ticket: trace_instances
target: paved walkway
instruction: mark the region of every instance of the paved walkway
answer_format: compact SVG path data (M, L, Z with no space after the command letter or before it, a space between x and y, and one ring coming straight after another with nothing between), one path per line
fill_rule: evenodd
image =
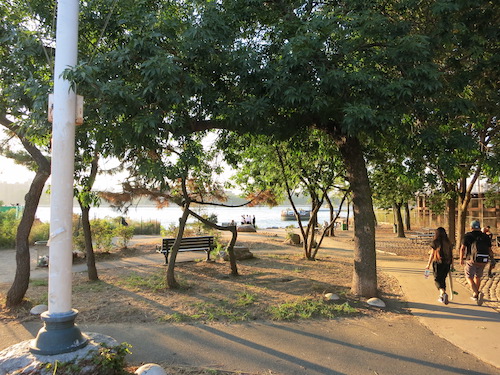
M500 374L500 314L487 306L478 307L470 299L470 292L462 285L456 282L454 299L447 307L437 302L437 292L431 279L424 279L422 269L425 261L419 262L385 254L378 254L377 263L381 270L397 278L405 295L413 317L403 315L394 319L375 318L345 319L323 322L222 324L175 325L171 324L126 325L122 324L80 324L82 331L103 333L132 344L134 348L129 360L135 363L145 362L172 363L271 374L303 375L338 374L420 374L428 372L434 374ZM34 337L41 326L37 321L28 323L2 325L0 331L0 350L14 343ZM158 263L158 254L99 263L97 268L124 267L151 262ZM352 242L327 241L325 251L352 258ZM5 282L12 273L12 252L0 251L1 282ZM33 269L32 278L46 277L46 269ZM85 271L85 264L74 265L74 271Z

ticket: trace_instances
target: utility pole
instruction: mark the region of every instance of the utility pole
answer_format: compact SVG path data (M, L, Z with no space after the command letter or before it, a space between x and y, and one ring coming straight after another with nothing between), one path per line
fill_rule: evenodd
M72 286L72 254L73 250L72 229L75 138L76 94L69 82L61 77L64 70L77 64L78 24L79 0L57 0L57 10L56 51L55 55L52 139L52 165L50 219L48 310L41 315L44 324L32 344L31 351L37 354L52 355L75 351L87 345L88 340L74 323L78 311L71 308Z

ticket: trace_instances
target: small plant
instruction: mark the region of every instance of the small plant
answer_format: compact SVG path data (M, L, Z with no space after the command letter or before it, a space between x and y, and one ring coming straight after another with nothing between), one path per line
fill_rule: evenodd
M216 243L213 250L210 253L211 257L213 258L218 257L221 252L225 251L225 249L223 245L219 243Z
M131 353L130 349L131 345L125 342L117 346L111 348L104 344L101 344L101 348L99 350L99 356L96 356L94 363L100 368L99 374L119 375L128 373L124 369L126 364L125 359L126 355Z
M125 369L126 367L125 356L132 353L130 351L131 346L127 343L123 343L113 347L109 347L105 344L101 344L101 347L96 351L90 352L94 354L91 358L82 358L67 362L61 362L57 360L53 363L43 363L39 366L42 371L36 372L29 372L35 374L47 374L49 370L50 374L64 375L87 374L92 373L102 375L124 375L129 374Z
M203 302L195 303L194 307L197 311L197 313L191 315L190 318L194 320L216 321L222 319L226 319L230 322L236 322L245 321L249 319L249 315L246 311L242 311L238 309L233 306L227 301L223 300L216 303L209 303Z
M29 239L29 243L32 244L36 242L37 241L44 241L48 240L50 232L50 224L48 223L44 223L40 221L35 221L30 232Z
M175 237L176 237L179 229L178 230L178 226L173 223L171 223L168 228L164 229L162 229L161 234L162 236Z
M91 225L92 237L95 243L96 248L101 250L105 252L109 252L112 247L112 242L114 233L114 229L110 221L103 219L95 219L91 221Z
M246 292L237 293L238 299L235 303L235 305L240 307L247 306L253 304L256 300L256 296L250 293Z
M269 312L273 320L283 320L306 319L314 317L320 317L332 319L339 316L353 314L357 313L357 309L353 308L346 302L340 305L328 303L321 299L300 298L297 301L285 303L275 306L269 308Z
M190 318L188 315L180 313L175 313L171 314L167 314L160 318L160 321L165 322L174 322L178 323L185 322L190 320Z
M118 246L125 248L127 248L128 245L134 234L134 228L127 226L121 225L114 229L113 234L114 236L118 237Z

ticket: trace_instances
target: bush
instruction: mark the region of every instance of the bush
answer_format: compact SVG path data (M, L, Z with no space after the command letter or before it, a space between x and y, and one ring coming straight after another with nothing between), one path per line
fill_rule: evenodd
M7 247L14 247L15 245L17 229L20 220L16 218L16 209L11 209L11 210L0 212L0 247L6 248Z
M132 237L133 237L134 233L134 228L129 226L119 225L113 232L114 236L118 237L118 246L122 247L127 248L129 242Z
M157 221L149 221L145 222L141 221L129 221L129 227L133 227L133 233L136 235L159 235L161 232L161 226L159 222Z
M36 221L35 221L33 225L30 233L29 240L30 244L34 244L37 241L46 241L49 239L50 231L50 225L49 223L45 223L38 220Z
M112 248L113 244L112 242L114 235L114 226L109 220L105 219L93 219L90 223L91 227L92 237L96 248L105 252L109 252Z

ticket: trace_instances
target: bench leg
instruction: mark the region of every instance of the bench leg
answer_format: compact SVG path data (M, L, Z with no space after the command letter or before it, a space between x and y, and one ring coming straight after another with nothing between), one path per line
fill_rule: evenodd
M207 250L209 251L206 250L207 258L206 259L207 262L210 261L210 254L211 250Z
M168 265L168 259L169 251L167 251L164 253L165 259L165 265Z

